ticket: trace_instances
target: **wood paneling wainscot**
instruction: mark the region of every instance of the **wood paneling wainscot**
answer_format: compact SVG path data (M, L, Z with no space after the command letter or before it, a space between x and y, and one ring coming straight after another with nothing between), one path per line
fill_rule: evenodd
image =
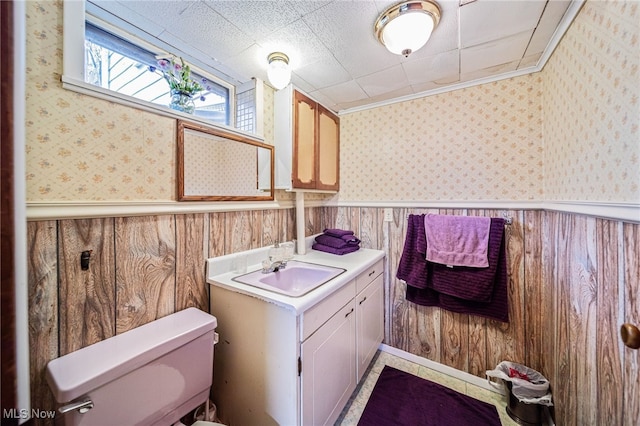
M486 370L492 369L503 359L526 365L539 371L550 380L555 404L554 411L556 424L571 426L596 425L637 425L640 418L640 351L628 349L621 344L618 333L622 322L640 323L640 225L567 213L545 211L393 208L393 221L374 226L363 217L376 217L379 224L383 215L383 208L326 207L323 213L323 227L338 227L357 230L368 238L365 247L374 240L387 252L388 278L385 289L386 295L385 315L389 324L385 337L386 344L484 378ZM406 283L394 278L403 248L408 214L430 213L513 218L513 223L505 228L508 260L510 323L506 324L479 317L451 313L438 308L417 306L405 300Z
M640 416L640 352L623 347L617 333L622 322L640 323L640 225L573 214L544 211L461 209L454 210L393 208L393 221L383 222L383 208L353 207L306 207L305 229L308 236L329 228L352 229L361 238L363 247L386 250L385 309L386 326L385 343L403 350L484 378L486 371L504 359L522 363L541 372L551 382L556 423L571 426L594 425L636 425ZM278 210L32 222L28 222L31 370L32 407L49 409L55 405L43 376L48 360L188 306L195 306L208 312L208 289L204 281L205 259L295 238L295 214L293 209ZM405 300L405 283L394 277L404 244L408 214L432 213L512 218L513 223L505 228L507 243L510 310L509 325L484 318L452 313L438 308L418 306ZM90 271L79 270L80 251L93 250Z
M105 218L28 222L29 337L30 347L31 407L48 411L56 406L45 379L46 365L50 360L174 312L193 306L205 311L209 310L208 286L205 280L205 259L293 239L295 226L293 209L222 212L176 215ZM80 266L80 254L91 249L90 269L83 271ZM320 220L310 221L310 233L317 233ZM53 424L50 420L34 419L35 424Z

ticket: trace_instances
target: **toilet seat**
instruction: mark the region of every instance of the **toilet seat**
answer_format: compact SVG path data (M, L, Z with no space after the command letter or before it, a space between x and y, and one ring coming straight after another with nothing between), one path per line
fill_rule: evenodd
M224 424L204 421L199 420L192 424L192 426L225 426Z

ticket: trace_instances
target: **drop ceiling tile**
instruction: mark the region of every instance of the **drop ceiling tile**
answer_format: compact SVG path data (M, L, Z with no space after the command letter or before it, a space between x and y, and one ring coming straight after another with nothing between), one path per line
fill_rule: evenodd
M519 62L519 60L506 63L497 65L483 69L461 74L460 79L461 82L467 82L484 79L488 77L497 76L511 72L516 70Z
M327 57L331 53L319 39L315 35L309 26L301 18L257 41L257 43L263 50L265 59L269 53L276 51L281 51L285 53L289 56L292 70L296 70L317 62Z
M436 81L432 81L416 84L411 86L414 93L418 94L421 93L436 90L438 90L459 82L461 77L457 73L452 75L444 77Z
M557 27L571 2L569 1L560 1L558 0L549 2L533 35L529 45L525 54L529 55L543 52L547 47Z
M410 56L408 61L401 63L407 77L409 84L413 86L453 75L458 75L459 71L459 50L452 50L440 54L419 59L412 60L412 56Z
M373 24L378 12L373 2L367 1L356 2L336 1L307 15L303 18L317 37L352 76L355 78L379 71L399 62L399 57L388 53L377 41L373 33Z
M291 2L275 1L263 1L249 0L218 1L204 0L205 4L212 7L234 25L255 40L259 40L275 31L288 25L292 22L301 19L301 15Z
M168 28L168 32L190 44L215 59L223 62L237 53L246 49L254 42L244 33L219 14L200 1L185 10L181 15L173 17L171 24Z
M91 0L87 2L86 11L101 18L103 10L114 16L119 17L130 24L152 35L157 36L163 32L166 26L166 16L159 12L159 8L151 2L147 1L126 1L100 0ZM193 4L179 1L166 1L166 11L172 16L178 15Z
M522 69L530 67L536 67L542 55L542 52L538 53L537 53L530 55L525 56L520 62L518 66L518 69Z
M310 84L315 88L320 89L345 82L351 80L351 76L333 56L328 55L317 62L296 69L294 73Z
M546 0L511 1L507 0L479 0L465 5L460 8L460 42L462 48L478 45L489 41L501 39L516 34L535 29L546 4Z
M362 89L356 82L355 80L351 80L351 81L319 90L317 92L333 100L333 102L338 104L348 102L352 102L360 100L364 100L368 98L367 94Z
M370 98L394 91L406 86L408 82L403 69L401 65L396 65L384 70L356 79L356 80L359 85Z
M460 53L460 69L462 74L466 74L498 65L514 61L519 61L523 56L531 35L529 31L498 40L489 42L484 44L462 49Z
M333 2L335 0L315 0L311 1L291 1L289 2L298 12L302 17L306 15Z

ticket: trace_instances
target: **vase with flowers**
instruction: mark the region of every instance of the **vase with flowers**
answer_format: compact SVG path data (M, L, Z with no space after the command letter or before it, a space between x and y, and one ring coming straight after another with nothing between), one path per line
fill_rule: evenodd
M162 74L169 85L171 95L169 107L175 110L191 114L195 111L195 106L194 98L206 88L206 80L202 78L202 84L191 77L191 70L188 64L187 65L181 57L178 62L174 57L169 59L160 59L157 63L157 68ZM150 67L150 71L155 72L156 67ZM204 100L204 96L200 96L201 100Z

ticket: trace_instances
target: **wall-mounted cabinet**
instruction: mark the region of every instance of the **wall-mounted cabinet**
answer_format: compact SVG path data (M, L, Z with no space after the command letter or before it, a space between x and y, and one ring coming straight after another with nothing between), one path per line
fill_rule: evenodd
M300 189L334 191L339 191L339 117L317 102L290 86L276 92L274 101L275 109L275 117L274 130L276 154L275 188L280 189Z

